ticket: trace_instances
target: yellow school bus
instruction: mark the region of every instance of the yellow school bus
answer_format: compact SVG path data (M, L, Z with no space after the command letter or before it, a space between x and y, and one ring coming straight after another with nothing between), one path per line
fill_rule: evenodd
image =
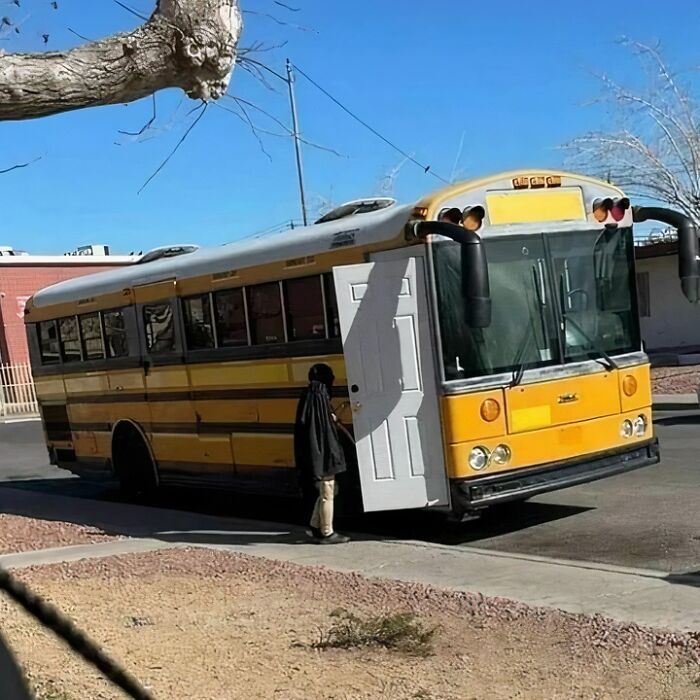
M236 489L270 495L298 493L293 447L295 407L311 366L321 361L331 366L338 380L332 401L340 419L354 437L355 467L351 475L365 511L438 507L464 517L492 504L516 500L652 464L660 458L652 427L649 365L640 341L634 270L633 218L646 218L616 187L602 181L563 172L525 170L455 184L406 206L389 199L364 199L339 207L309 227L207 249L183 248L178 255L155 255L130 267L67 281L38 292L27 305L26 319L37 393L52 462L83 477L115 476L131 493L166 485Z

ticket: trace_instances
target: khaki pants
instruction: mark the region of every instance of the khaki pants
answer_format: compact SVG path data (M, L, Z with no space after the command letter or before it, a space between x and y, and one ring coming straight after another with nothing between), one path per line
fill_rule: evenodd
M337 486L335 478L325 480L317 481L316 484L319 494L314 507L310 523L311 527L320 530L323 536L327 536L333 533L333 517L334 497L337 492Z

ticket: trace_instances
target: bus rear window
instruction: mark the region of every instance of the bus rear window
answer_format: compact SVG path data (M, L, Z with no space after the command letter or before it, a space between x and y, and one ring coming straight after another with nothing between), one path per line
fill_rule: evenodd
M48 321L44 322L40 322L38 326L38 332L42 365L57 364L60 362L60 350L56 322L54 321Z
M324 307L320 276L289 280L284 283L284 289L288 320L289 340L293 341L313 339L326 339L326 325L324 317Z
M187 348L191 350L215 348L215 343L213 329L210 298L209 294L183 299L183 310Z
M174 319L172 306L169 303L144 306L143 310L143 314L147 347L149 353L155 354L171 352L175 350Z
M279 283L276 282L247 287L249 313L252 341L254 345L280 343L285 343L284 324Z
M105 335L107 357L111 358L124 357L129 355L126 327L122 310L103 311L103 316Z
M77 317L68 317L59 320L59 328L61 349L63 361L67 363L81 361L82 357L81 347Z
M219 347L235 347L248 345L248 340L243 293L242 289L232 289L216 293L214 297L218 341Z

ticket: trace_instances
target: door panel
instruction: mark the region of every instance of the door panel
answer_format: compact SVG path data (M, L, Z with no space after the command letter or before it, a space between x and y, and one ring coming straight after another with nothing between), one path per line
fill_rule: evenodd
M346 367L351 400L364 507L365 511L389 510L448 504L448 497L432 346L429 326L423 258L409 257L336 268L334 273Z

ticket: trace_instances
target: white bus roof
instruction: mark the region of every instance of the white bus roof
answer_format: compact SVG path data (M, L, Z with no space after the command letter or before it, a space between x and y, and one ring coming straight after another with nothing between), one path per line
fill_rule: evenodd
M215 274L300 257L314 255L331 250L380 243L395 238L409 219L415 205L394 205L375 211L357 214L336 220L254 238L239 240L223 246L199 249L190 253L85 276L58 283L37 292L32 301L34 307L45 307L120 291L126 288L172 279L185 279L210 274Z

